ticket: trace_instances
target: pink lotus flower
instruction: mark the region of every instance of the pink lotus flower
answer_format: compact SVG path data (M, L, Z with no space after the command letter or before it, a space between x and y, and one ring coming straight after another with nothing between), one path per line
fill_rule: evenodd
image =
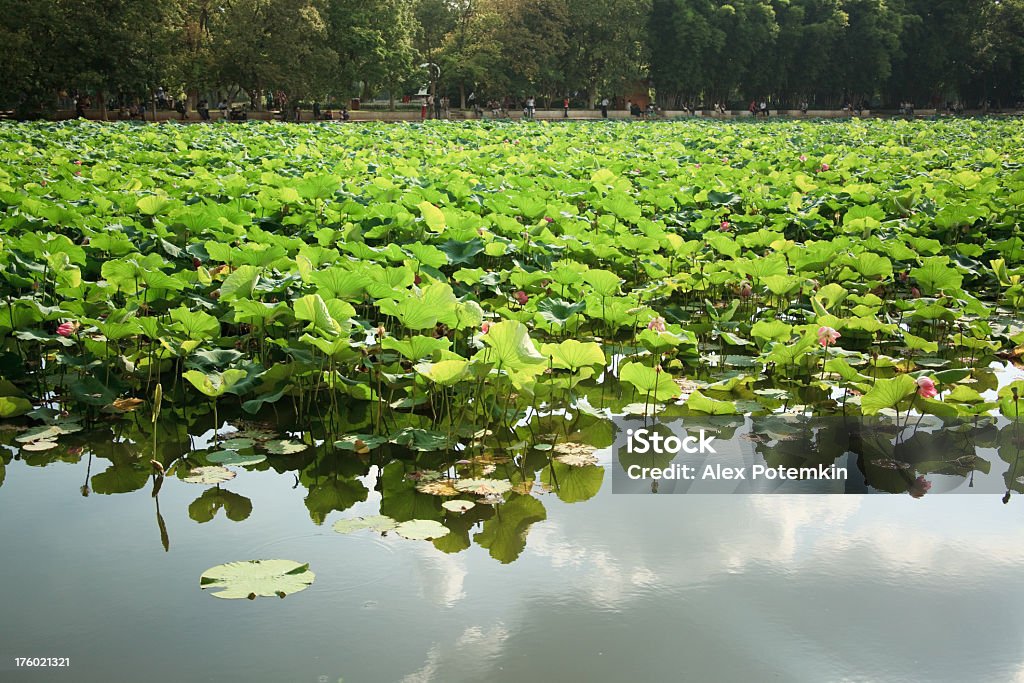
M80 166L81 166L83 162L80 160L76 160L74 163L75 165Z
M725 232L729 231L731 229L731 225L729 221L725 220L723 220L720 224L720 231Z
M841 335L838 331L833 328L826 326L820 326L817 333L819 343L824 347L828 347L830 345L834 345Z
M197 269L201 266L201 262L199 258L194 258L193 261L193 266L196 270Z
M666 332L666 322L664 318L659 316L654 318L649 322L648 326L648 330L652 330L658 332Z
M529 299L528 295L522 290L517 290L513 296L517 303L521 306L525 306Z
M417 274L414 277L414 283L415 285L419 285L422 281L421 277Z
M490 322L484 321L481 325L481 330L483 334L487 334L489 330L491 325Z
M804 162L808 161L806 155L801 154L799 157L799 161Z
M77 331L79 327L78 323L72 322L65 322L58 326L56 333L63 337L71 337Z
M696 169L699 169L703 166L699 163L696 163L695 166Z
M752 294L752 285L748 282L744 281L740 287L739 294L741 298L745 299L749 298Z
M75 171L74 174L76 176L82 176L81 171Z
M822 172L826 172L830 170L830 165L826 163L822 163L821 166L821 170Z
M544 220L549 224L554 222L554 219L546 216Z
M920 397L928 399L933 398L938 395L938 392L934 382L931 378L925 377L921 377L916 380L918 390L917 392Z
M918 299L921 298L921 292L918 287L914 286L911 289L911 294L914 299Z

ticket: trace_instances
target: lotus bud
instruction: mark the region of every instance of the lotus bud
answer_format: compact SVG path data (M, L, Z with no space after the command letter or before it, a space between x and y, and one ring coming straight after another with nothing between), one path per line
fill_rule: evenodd
M923 398L929 399L939 395L934 382L931 378L925 377L919 377L916 382L918 387L917 393Z
M63 337L70 337L77 332L80 326L77 322L66 322L57 327L57 334Z

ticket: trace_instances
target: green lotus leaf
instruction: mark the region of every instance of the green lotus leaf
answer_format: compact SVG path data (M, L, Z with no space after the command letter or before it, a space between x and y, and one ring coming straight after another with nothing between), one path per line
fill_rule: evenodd
M528 328L521 322L508 320L491 325L486 333L482 335L482 340L488 347L488 353L484 353L484 360L507 370L519 370L529 368L535 368L538 372L542 370L546 360L537 350L529 334Z
M189 339L198 340L214 339L220 335L221 327L220 322L213 316L201 311L191 311L183 306L170 311L170 318L177 323Z
M910 270L910 275L918 282L924 294L931 295L944 291L958 290L962 286L963 277L957 270L947 265L949 257L941 257L935 256L923 260L923 266Z
M0 398L0 418L7 418L22 415L31 411L33 407L31 401L24 398L8 396L4 396Z
M229 369L222 373L216 372L205 373L195 370L186 371L182 376L207 397L214 398L221 396L247 377L246 371L238 369Z
M421 335L414 335L404 339L399 339L392 337L385 337L381 342L381 348L396 351L408 360L417 361L432 356L437 351L450 349L451 343L447 338L438 338Z
M569 339L556 344L543 344L541 348L541 354L551 359L554 367L574 371L581 368L592 366L604 366L606 362L605 354L597 342L580 342L573 339Z
M429 202L425 201L417 205L420 211L424 221L430 231L439 234L444 232L447 225L445 215L440 209Z
M692 411L709 415L736 415L740 413L733 402L712 399L706 396L697 390L690 395L686 402L686 406Z
M293 301L294 314L297 320L309 322L306 329L331 337L338 335L341 331L341 327L332 316L323 298L318 293L304 296Z
M861 409L867 415L873 415L884 409L894 408L917 391L917 385L913 378L907 375L900 375L894 378L877 380L874 385L861 399Z
M416 371L434 383L446 386L451 386L463 380L468 374L469 362L464 360L443 360L433 363L420 363L415 366Z

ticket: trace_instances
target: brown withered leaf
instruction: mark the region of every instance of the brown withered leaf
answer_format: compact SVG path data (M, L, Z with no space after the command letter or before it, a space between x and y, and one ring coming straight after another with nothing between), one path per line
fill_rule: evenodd
M145 400L132 397L130 398L124 398L115 400L111 405L116 409L123 412L128 412L133 411L145 404Z

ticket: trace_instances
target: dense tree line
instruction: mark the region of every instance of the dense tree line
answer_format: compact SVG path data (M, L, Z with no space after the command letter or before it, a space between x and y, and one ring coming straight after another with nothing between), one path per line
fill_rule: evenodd
M101 102L118 95L148 102L159 86L192 94L218 91L228 98L255 92L285 93L292 101L408 93L428 78L425 62L439 66L439 88L461 105L502 97L572 98L576 106L653 87L663 107L769 98L779 103L833 105L854 99L891 104L910 99L920 104L957 98L970 108L983 102L1016 103L1024 87L1024 0L563 0L89 0L0 0L0 103L28 108L52 108L59 92L89 91Z

